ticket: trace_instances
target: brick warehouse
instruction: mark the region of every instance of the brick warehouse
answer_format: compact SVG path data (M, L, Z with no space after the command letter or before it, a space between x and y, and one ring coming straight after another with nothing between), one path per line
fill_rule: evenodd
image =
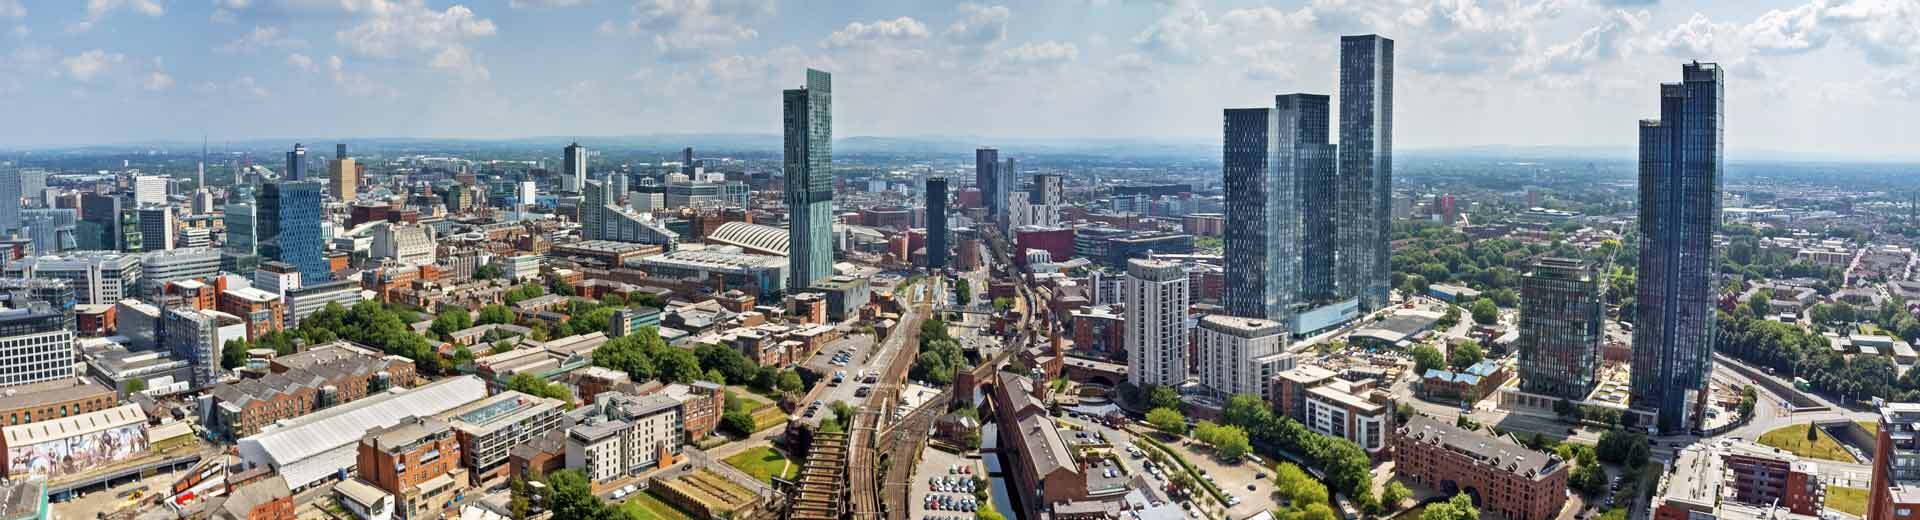
M1495 512L1513 520L1546 520L1556 518L1567 500L1566 487L1571 465L1554 455L1529 449L1507 436L1495 436L1468 430L1422 416L1414 416L1396 432L1392 441L1397 471L1403 476L1448 495L1460 492L1470 495L1481 510Z

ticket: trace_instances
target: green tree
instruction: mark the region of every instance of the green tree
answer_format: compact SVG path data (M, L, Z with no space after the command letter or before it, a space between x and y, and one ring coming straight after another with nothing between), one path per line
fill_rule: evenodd
M465 308L450 307L440 312L431 324L430 330L442 337L450 337L452 333L469 328L473 325L471 315Z
M1385 487L1380 498L1381 503L1387 510L1397 510L1399 505L1406 500L1412 497L1411 491L1405 486L1398 481L1390 481Z
M581 471L576 469L568 469L556 472L548 477L549 510L553 512L555 518L580 519L594 520L607 518L608 514L604 503L593 493L591 483Z
M1283 462L1275 468L1274 479L1277 492L1297 509L1312 504L1327 504L1330 496L1327 486L1312 477L1300 467L1290 462Z
M1446 365L1444 356L1439 350L1432 346L1423 344L1413 347L1410 352L1416 364L1415 374L1422 374L1431 369L1441 368Z
M750 412L740 409L734 409L723 412L721 426L736 436L743 438L750 436L754 433L755 422Z
M1444 502L1438 502L1428 505L1421 515L1421 520L1479 520L1479 511L1472 503L1472 498L1463 492Z
M1581 465L1574 470L1568 481L1569 488L1586 496L1593 497L1607 491L1608 483L1606 473L1596 464L1591 465Z
M509 378L506 389L538 397L545 397L560 400L568 410L574 407L572 393L563 385L548 382L537 376L527 373L518 373Z
M1164 408L1179 409L1181 402L1176 390L1166 386L1155 385L1150 387L1148 394L1148 403L1151 408Z
M144 391L148 389L148 386L146 380L142 378L135 378L128 381L125 389L127 394L136 394Z
M788 370L781 370L778 375L777 388L783 392L795 392L800 390L803 386L803 382L798 373L790 369Z
M1162 407L1152 409L1147 415L1147 421L1161 432L1171 435L1180 435L1185 433L1186 425L1184 416L1172 408Z
M501 268L491 262L480 266L476 268L472 278L482 280L488 280L501 278L504 274Z
M653 365L656 371L656 377L663 382L672 383L689 383L701 377L702 373L697 360L692 352L682 348L664 347L653 353Z
M1492 299L1486 298L1475 300L1470 309L1473 320L1478 324L1491 326L1498 323L1499 319L1498 307Z
M245 365L247 357L246 351L249 347L245 340L237 339L230 339L222 347L220 359L221 367L228 370L238 368Z
M1450 351L1449 366L1455 370L1463 370L1485 360L1485 351L1478 342L1467 341L1451 346Z
M1459 323L1461 316L1460 310L1458 306L1451 304L1446 304L1444 312L1440 320L1436 321L1436 326L1440 329L1444 330L1452 328Z
M478 319L476 323L480 325L495 324L511 324L515 322L515 317L513 311L504 305L492 304L483 307L480 311Z

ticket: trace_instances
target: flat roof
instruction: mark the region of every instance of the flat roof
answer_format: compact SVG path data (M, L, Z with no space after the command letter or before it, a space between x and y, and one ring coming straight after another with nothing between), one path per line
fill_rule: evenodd
M51 420L6 427L2 430L8 448L13 448L69 438L76 436L104 431L125 426L146 424L147 416L138 404L126 404L114 408Z

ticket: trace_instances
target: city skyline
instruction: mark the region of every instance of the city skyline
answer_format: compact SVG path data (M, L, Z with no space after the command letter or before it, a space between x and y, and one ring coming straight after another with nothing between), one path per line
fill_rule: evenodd
M0 0L1 88L38 127L0 133L0 147L197 138L204 132L217 141L294 135L506 138L533 135L634 135L690 132L771 133L777 122L752 93L790 87L808 65L850 74L840 90L862 101L841 116L845 136L959 135L1213 140L1212 107L1247 105L1282 83L1310 92L1332 92L1336 55L1313 44L1333 34L1369 32L1430 45L1403 51L1405 81L1430 87L1402 96L1401 149L1446 148L1496 144L1629 147L1631 130L1605 131L1607 114L1652 111L1645 84L1663 70L1653 64L1696 59L1723 63L1743 93L1728 99L1755 123L1729 135L1730 150L1781 150L1877 158L1912 155L1913 130L1899 123L1920 112L1920 79L1907 66L1920 52L1891 31L1920 16L1911 5L1871 2L1613 5L1597 2L1524 3L1441 9L1423 2L1402 6L1217 3L911 6L848 4L818 10L777 3L713 2L673 9L636 8L617 2L276 1L201 3L121 2L89 7L70 3ZM975 105L1024 114L1023 118L980 118L958 112ZM563 27L583 36L546 42L535 35ZM949 76L970 78L961 82L917 81L915 90L890 88L905 81ZM1070 28L1044 23L1052 19L1084 20ZM1017 89L1036 80L1056 88Z

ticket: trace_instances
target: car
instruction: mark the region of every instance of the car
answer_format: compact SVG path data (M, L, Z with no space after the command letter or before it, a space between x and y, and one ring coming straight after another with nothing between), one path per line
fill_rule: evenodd
M1256 485L1254 484L1248 484L1247 487L1248 491L1255 491L1256 489Z
M1256 478L1259 479L1265 479L1269 476L1263 472L1256 472Z

